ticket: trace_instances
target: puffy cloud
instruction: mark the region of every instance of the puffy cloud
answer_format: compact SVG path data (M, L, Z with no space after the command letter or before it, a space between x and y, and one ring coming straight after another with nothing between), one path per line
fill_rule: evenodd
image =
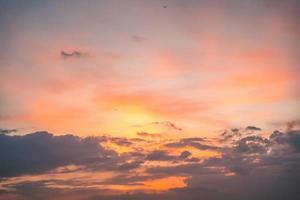
M160 150L156 150L152 152L147 156L148 161L149 160L154 161L169 161L174 159L177 157L169 155L167 152Z
M273 199L277 200L286 199L296 199L297 191L300 180L300 144L300 131L295 130L286 132L275 131L269 136L242 134L238 137L231 138L225 146L221 145L217 147L205 144L211 140L204 138L183 138L178 141L162 140L158 143L165 148L160 150L138 149L133 148L128 152L117 155L114 151L105 149L101 142L114 142L123 147L132 147L139 146L141 141L126 138L105 136L93 138L81 138L71 135L55 136L46 132L39 132L22 136L0 135L0 158L8 164L0 165L2 179L0 185L3 189L0 195L0 199L8 199L8 194L14 197L10 199L45 199L49 198L62 199L75 197L80 200L107 199L155 199L160 198L170 200L184 199L197 200L199 196L214 200L222 199L227 200L249 199L253 200ZM26 174L48 174L52 170L72 164L81 167L74 173L91 173L88 175L76 176L72 178L55 179L50 176L48 178L22 179L18 182L10 177ZM149 181L162 179L169 177L185 177L185 187L166 190L156 194L137 189L130 190L130 188L146 188ZM196 150L201 151L208 148L202 145L210 146L208 150L215 149L222 155L201 159L193 157L195 153L188 150L181 150L181 148L196 147ZM112 173L108 178L92 178L100 171ZM60 172L66 177L70 177L70 173L67 169ZM128 193L123 193L117 188L123 188ZM158 144L153 141L149 146ZM9 191L14 190L13 196ZM109 187L105 190L98 189Z
M273 132L274 133L270 136L270 140L276 143L276 144L287 145L291 146L296 149L295 150L299 152L300 150L300 131L298 130L296 131L290 131L286 133L277 131Z
M241 134L239 129L235 128L234 129L228 130L224 130L220 135L219 141L220 140L222 142L226 142L231 140L237 137L241 137L242 134Z
M237 140L244 136L245 135L252 135L260 132L262 129L258 127L254 126L247 126L247 127L243 129L244 128L233 128L229 130L223 130L221 134L220 135L219 141L224 142L235 140Z
M0 169L0 177L8 177L17 176L25 174L34 174L43 173L61 166L74 164L75 165L85 165L100 162L106 159L106 157L115 155L115 152L106 150L98 143L100 142L98 138L89 137L85 138L81 138L73 135L69 135L55 136L47 132L38 132L22 136L10 136L2 134L0 136L0 158L1 162Z
M236 142L236 146L234 148L237 152L244 153L264 153L267 151L268 143L269 145L269 140L261 137L262 136L248 136L241 139Z

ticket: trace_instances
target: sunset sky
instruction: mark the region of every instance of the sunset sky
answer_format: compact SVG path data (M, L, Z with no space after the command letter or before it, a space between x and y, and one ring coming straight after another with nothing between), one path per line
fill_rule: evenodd
M122 200L179 199L195 200L244 199L293 199L295 183L300 184L300 109L300 3L296 0L113 0L41 0L0 0L0 200L49 199L67 200L118 199ZM270 194L270 185L280 188L281 194ZM257 190L256 185L263 173L264 179ZM239 186L247 179L249 188ZM279 182L280 177L287 178L286 182ZM298 173L293 179L288 179Z

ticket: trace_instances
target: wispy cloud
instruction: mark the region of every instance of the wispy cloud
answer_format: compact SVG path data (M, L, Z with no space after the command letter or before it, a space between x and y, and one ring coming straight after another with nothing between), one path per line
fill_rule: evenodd
M81 52L79 51L75 50L69 53L65 51L61 51L60 55L61 55L62 58L79 58L83 56L85 56L88 54L86 53Z

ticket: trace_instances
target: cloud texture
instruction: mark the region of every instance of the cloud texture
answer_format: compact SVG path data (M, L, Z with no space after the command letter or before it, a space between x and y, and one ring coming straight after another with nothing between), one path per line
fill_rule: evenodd
M55 136L47 132L37 132L20 136L0 134L0 174L1 178L0 186L1 190L0 199L15 199L22 198L27 199L50 198L49 194L54 194L56 199L66 199L79 194L78 199L139 199L143 200L156 198L173 199L197 199L201 197L214 200L223 199L264 199L269 198L279 200L287 198L295 199L297 195L297 186L300 180L300 130L291 130L287 132L275 131L266 138L259 133L252 135L245 133L241 134L238 139L232 139L226 143L222 142L217 138L195 138L167 139L158 142L163 150L158 150L154 146L158 145L157 138L150 137L149 139L137 138L119 138L106 136L81 138L73 135ZM207 150L218 152L216 156L205 157L200 153ZM160 182L161 188L156 188L151 184L156 181ZM160 194L151 194L152 190L160 190ZM130 192L124 193L122 187ZM165 188L162 184L168 185ZM93 176L98 178L93 180ZM175 181L179 181L177 186ZM181 185L179 180L183 181ZM183 150L187 148L191 150Z

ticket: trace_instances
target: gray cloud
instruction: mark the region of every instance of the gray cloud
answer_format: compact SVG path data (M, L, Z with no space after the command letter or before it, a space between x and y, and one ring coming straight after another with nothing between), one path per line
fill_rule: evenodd
M188 146L193 147L200 150L219 150L220 148L220 147L209 145L202 143L206 141L206 139L202 138L184 138L182 139L181 139L177 142L173 142L165 144L165 146L172 148L177 148L186 147Z
M167 152L162 150L156 150L151 152L147 155L146 160L153 161L171 161L175 163L180 161L191 162L196 162L200 160L190 156L192 156L192 153L188 151L183 151L178 155L171 155Z
M129 139L122 137L124 138L120 137L115 137L103 136L102 138L101 136L101 141L107 141L105 142L109 141L116 144L120 146L131 146L132 144L132 143Z
M269 141L269 140L264 138L260 136L247 136L237 141L235 146L234 149L236 151L242 153L266 153L268 147Z
M34 174L43 173L49 170L51 170L57 167L72 164L89 164L102 161L107 156L115 156L114 152L106 150L99 144L99 139L91 137L82 138L71 135L55 136L47 132L38 132L22 136L11 136L0 134L0 158L1 162L0 169L0 177L8 177L17 176L25 174Z
M187 158L192 155L191 152L187 151L183 151L183 153L182 151L179 157L183 159Z
M260 131L263 129L253 126L248 126L247 125L246 130L251 131Z
M60 54L62 58L79 58L86 55L87 54L80 51L75 50L69 53L65 51L61 51Z
M10 170L0 165L1 176L8 177L31 173L47 173L46 171L56 167L71 164L81 164L91 171L105 170L118 172L116 176L104 181L96 181L87 184L82 180L57 180L29 181L6 186L15 190L13 194L21 199L60 199L76 197L81 200L112 199L136 200L153 199L177 200L182 199L196 200L200 197L213 200L255 200L272 199L276 200L291 199L297 199L298 192L297 188L300 182L300 131L295 130L287 132L274 131L269 138L257 135L242 135L229 141L230 146L217 149L221 156L211 157L200 161L190 162L193 158L190 152L185 150L178 155L170 155L167 151L159 150L148 153L139 151L129 152L118 156L114 153L103 148L100 143L108 139L127 146L126 139L117 139L112 137L80 138L72 135L54 136L46 132L41 132L20 136L0 135L0 158L11 165ZM117 194L113 191L84 188L86 184L97 185L113 184L122 185L142 185L143 181L171 176L181 176L186 177L186 187L173 189L157 194L145 193L136 191L123 194ZM184 138L179 141L172 143L167 143L166 147L171 144L171 148L190 146L207 142L206 138ZM146 166L144 173L139 174L135 171L146 161L171 161L172 165L156 166ZM81 188L73 190L49 188L48 185L53 183L80 186ZM8 199L9 191L0 191L0 199ZM14 160L9 162L8 157ZM134 140L129 140L133 144ZM7 153L7 157L2 155Z
M240 129L234 128L230 130L223 130L221 134L220 135L219 141L222 142L226 142L231 140L237 137L241 137L242 136L242 132L241 134Z
M131 162L126 162L119 165L117 169L118 171L122 171L126 170L126 171L138 168L143 162L144 161L133 161Z
M177 157L169 155L167 152L161 150L157 150L152 152L147 156L146 160L147 158L147 160L156 161L168 161L173 160Z
M8 134L18 132L18 129L0 129L0 134Z

